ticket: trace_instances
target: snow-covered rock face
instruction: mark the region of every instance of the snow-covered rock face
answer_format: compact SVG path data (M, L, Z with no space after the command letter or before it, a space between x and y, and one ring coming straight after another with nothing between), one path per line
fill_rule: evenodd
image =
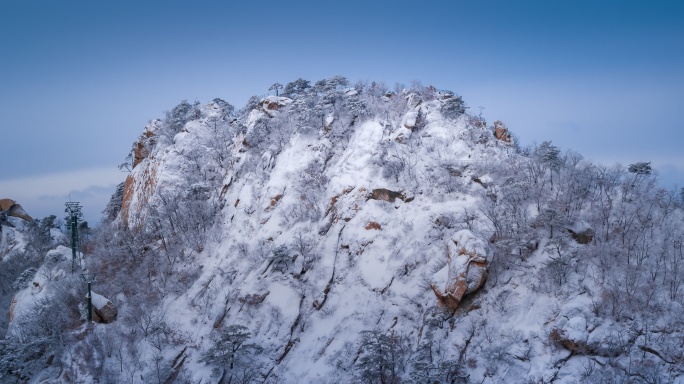
M4 198L0 200L0 262L8 258L10 254L22 251L27 246L21 232L32 219L24 210L22 206L11 199Z
M171 141L160 140L134 169L127 182L120 220L132 228L168 206L165 195L182 203L189 187L186 180L209 187L205 201L220 209L213 232L222 234L206 244L200 257L204 266L197 287L208 282L231 288L218 293L205 316L208 327L198 325L207 338L217 324L244 324L278 356L278 369L287 382L323 382L333 368L332 360L344 354L349 344L359 342L363 330L394 328L408 334L418 335L414 316L402 314L409 308L436 308L440 303L420 281L449 263L448 293L459 297L479 289L486 277L486 245L468 230L456 231L467 224L454 221L445 228L437 218L447 215L453 218L473 209L482 186L472 181L475 162L507 156L505 147L498 143L491 132L478 128L483 139L478 144L463 140L472 129L463 118L445 119L440 113L440 100L417 96L362 99L358 92L343 92L311 110L303 110L304 100L270 97L257 104L257 109L245 112L244 124L217 122L210 106L200 108ZM217 138L227 144L222 159L210 153ZM365 108L376 108L354 116L344 105L361 105L365 99ZM229 267L236 272L227 283L219 272ZM172 303L178 313L191 309L182 300ZM462 176L453 176L446 167L460 167ZM230 131L231 139L219 136ZM275 317L254 314L277 313Z
M25 312L30 311L36 302L43 300L50 299L50 290L45 288L53 281L64 279L67 275L65 269L70 266L71 254L71 250L63 246L58 246L57 248L49 251L45 256L46 261L38 270L34 270L23 279L18 280L23 284L17 286L18 292L13 296L9 312L10 331L21 331L14 328L15 318L22 318Z

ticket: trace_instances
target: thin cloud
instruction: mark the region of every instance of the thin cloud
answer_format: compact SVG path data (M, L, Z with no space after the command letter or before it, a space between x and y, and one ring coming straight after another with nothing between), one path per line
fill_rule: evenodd
M112 188L116 186L116 184L110 184L106 186L96 185L90 186L84 189L70 191L68 194L55 195L55 194L37 196L39 200L48 201L52 201L57 200L62 201L66 199L76 201L80 199L90 199L97 196L104 195L110 196L112 192Z
M90 222L96 222L101 216L101 212L106 205L117 184L125 179L125 175L115 168L115 167L100 169L85 169L53 174L20 178L0 182L0 198L6 197L14 200L21 204L27 212L35 218L39 218L51 215L61 216L64 209L64 201L78 201L82 204L85 219Z

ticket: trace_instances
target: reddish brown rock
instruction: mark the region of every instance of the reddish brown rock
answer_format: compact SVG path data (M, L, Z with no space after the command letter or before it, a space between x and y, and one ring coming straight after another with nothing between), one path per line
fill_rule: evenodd
M16 295L15 295L12 300L9 309L9 315L8 315L10 324L13 320L14 316L15 308L17 304L17 299Z
M405 201L411 201L407 199L403 193L393 191L383 188L374 189L371 194L370 198L376 200L383 200L388 202L393 203L398 199Z
M7 198L2 198L4 199L0 199L0 210L5 211L9 210L14 204L16 204L14 200Z
M107 324L113 322L116 318L118 313L117 309L112 302L108 302L108 304L101 308L93 308L93 321L99 323L103 323Z
M366 230L370 230L373 229L378 230L382 230L382 228L380 224L374 221L370 221L365 227Z
M511 143L511 136L509 133L508 129L503 122L497 120L494 122L495 136L498 140L503 141L507 143Z
M141 171L137 170L128 176L125 183L120 213L120 217L124 224L130 227L140 222L138 215L141 210L136 208L145 207L153 193L157 182L157 170L155 162L144 162Z
M21 205L16 203L13 199L5 198L0 200L0 211L6 211L7 216L20 218L24 220L29 221L33 220L31 216L27 214Z

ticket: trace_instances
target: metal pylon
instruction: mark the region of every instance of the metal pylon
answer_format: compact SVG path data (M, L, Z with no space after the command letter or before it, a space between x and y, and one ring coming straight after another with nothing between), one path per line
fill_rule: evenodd
M66 207L65 212L69 214L69 223L71 228L72 242L72 275L75 270L76 260L79 259L79 268L80 266L80 258L78 254L78 250L80 249L80 246L78 234L78 225L79 221L82 217L81 206L79 202L65 202Z

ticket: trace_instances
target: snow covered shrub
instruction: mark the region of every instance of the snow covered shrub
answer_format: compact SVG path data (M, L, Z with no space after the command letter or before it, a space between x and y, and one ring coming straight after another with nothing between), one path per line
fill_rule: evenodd
M37 268L28 268L21 273L12 284L12 289L16 291L27 287L29 283L35 276L37 272Z
M383 178L388 179L393 179L397 182L399 181L399 177L404 170L405 166L401 161L396 159L392 159L387 161L383 164L382 173Z
M225 168L229 163L232 158L233 140L239 128L238 124L227 122L220 118L216 117L210 117L206 123L206 130L208 134L200 136L201 142L207 150L209 156L215 163L210 165L221 169Z
M303 221L308 220L315 223L321 216L321 214L316 200L314 196L307 192L299 192L299 198L294 202L290 203L287 207L283 209L283 216L287 223L290 225Z
M458 192L462 192L461 173L457 166L450 164L444 164L432 169L430 175L430 182L436 186L443 188L446 193Z
M286 245L281 245L274 249L269 263L273 271L278 271L282 273L286 273L293 261L290 251Z
M198 118L198 109L199 103L196 102L193 106L186 101L184 99L180 104L173 108L169 115L167 115L167 122L172 131L179 132L184 126L190 120Z
M313 268L320 257L314 250L316 243L313 238L301 231L296 233L290 245L290 249L297 253L293 257L298 264L301 264L301 271L296 272L299 276Z
M15 283L20 275L28 268L36 268L34 267L27 267L23 259L25 252L18 252L14 251L9 254L5 261L0 261L0 297L4 295L13 295L15 291L20 288L24 288L25 286L18 287Z
M0 380L10 382L12 377L14 382L28 381L33 369L38 368L44 364L45 353L47 349L46 344L49 343L49 339L43 338L33 338L29 339L18 336L12 335L0 340Z
M22 312L14 321L12 328L4 339L0 341L0 380L4 375L8 377L25 378L30 377L35 371L49 361L58 364L61 358L66 334L81 324L81 315L79 311L83 290L76 290L84 287L76 280L63 280L57 283L53 283L54 292L36 300L32 306Z
M380 166L382 170L382 177L386 179L392 179L396 182L398 182L400 177L406 168L406 163L404 159L397 155L397 150L393 147L397 144L390 142L381 143L380 154L372 160L374 164Z
M251 130L247 134L245 140L247 144L250 148L257 148L259 154L268 149L271 143L272 139L270 136L273 129L272 128L270 123L267 119L263 118L256 121L253 126Z
M152 235L162 240L162 250L168 255L178 255L183 256L183 246L188 246L200 253L204 246L209 229L213 226L218 208L212 199L208 198L206 186L199 184L193 184L186 187L185 195L169 193L160 194L149 221L153 223Z
M559 287L566 285L573 268L576 264L569 249L570 246L568 237L564 234L549 240L543 251L549 257L542 271L541 277L551 283L553 287L549 290L557 293Z
M467 370L461 365L459 356L451 355L443 342L441 340L434 342L425 342L418 346L415 352L410 358L411 364L411 372L410 374L411 382L420 383L444 383L465 384L469 383ZM428 339L434 339L434 335L430 335Z

